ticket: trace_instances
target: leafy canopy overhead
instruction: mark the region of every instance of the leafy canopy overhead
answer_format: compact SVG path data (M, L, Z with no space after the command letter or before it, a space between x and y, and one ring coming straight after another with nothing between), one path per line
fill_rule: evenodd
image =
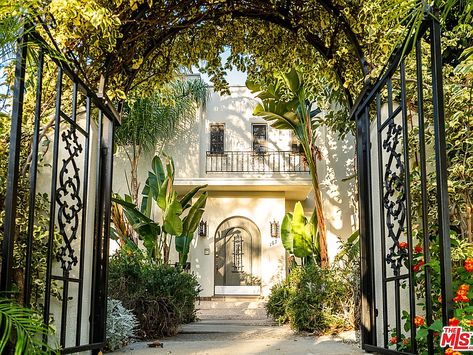
M387 18L392 11L402 14L410 6L402 1L374 1L367 5L365 1L325 0L263 0L259 1L201 0L184 1L142 0L53 0L45 2L40 0L25 0L20 3L15 0L7 0L8 6L3 9L3 15L26 13L31 17L40 14L44 15L52 36L63 51L80 63L90 82L96 83L100 74L105 73L109 79L109 88L116 87L121 91L129 91L146 78L156 78L157 85L170 79L179 70L197 65L203 70L210 74L217 89L225 88L223 74L230 67L248 71L250 75L268 76L275 70L284 70L295 65L305 66L308 72L315 72L336 90L354 96L359 91L365 75L380 54L390 48L393 40L386 35L385 29L376 28L372 25L380 20L377 13ZM221 64L219 56L226 46L230 46L232 51L227 63ZM396 26L391 26L388 34L396 36Z
M18 0L6 0L6 5L0 9L0 22L25 14L36 23L39 16L45 19L49 35L39 23L36 27L45 38L54 38L63 54L81 67L81 73L92 86L96 86L102 73L107 77L108 96L123 98L133 91L146 94L155 92L179 73L190 70L195 66L210 76L217 90L224 92L227 86L224 76L228 69L235 68L247 72L250 79L264 83L270 82L274 72L287 72L294 67L305 74L308 93L317 94L321 109L335 101L350 107L369 77L376 77L394 48L402 40L408 26L415 30L427 7L435 5L443 15L445 28L450 32L458 24L462 24L463 31L471 26L468 15L460 20L457 14L464 13L471 14L471 3L454 0L413 1L409 0L190 0L179 1L159 0ZM220 54L230 47L231 53L226 62L222 64ZM471 42L468 36L463 39Z

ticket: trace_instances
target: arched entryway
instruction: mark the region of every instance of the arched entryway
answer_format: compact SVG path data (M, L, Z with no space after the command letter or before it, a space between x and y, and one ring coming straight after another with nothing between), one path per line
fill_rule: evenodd
M215 295L260 295L261 271L261 234L259 228L253 221L248 218L239 216L234 216L224 220L218 227L215 234L215 257L214 261L215 283Z

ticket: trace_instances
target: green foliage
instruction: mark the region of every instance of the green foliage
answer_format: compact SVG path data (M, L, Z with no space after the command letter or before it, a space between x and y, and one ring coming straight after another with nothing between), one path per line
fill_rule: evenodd
M53 350L48 344L43 341L43 337L51 334L52 330L46 327L43 322L41 317L32 310L21 306L9 299L0 299L0 318L4 331L0 340L0 353L3 353L4 349L9 343L13 344L14 352L15 355L30 354L45 354L60 353Z
M317 226L318 233L311 233L318 238L317 244L321 265L325 266L328 262L326 239L326 232L322 201L316 163L321 154L315 144L317 131L321 121L316 117L321 111L313 107L313 103L308 100L306 89L302 74L295 69L291 69L288 73L283 73L275 77L275 82L264 89L255 83L248 80L247 86L262 102L255 107L253 114L262 118L271 123L272 127L279 129L291 129L303 149L311 176L314 193L315 206L312 214L311 223Z
M123 121L122 125L117 128L115 133L116 143L120 146L142 146L145 152L155 150L157 145L160 146L167 140L174 138L184 131L188 129L189 123L193 123L197 117L197 109L206 105L209 93L207 85L201 80L176 80L166 86L159 92L146 95L138 95L135 97L130 97L125 107Z
M145 93L141 92L129 97L125 105L123 122L115 131L116 144L122 147L129 161L131 179L129 189L134 202L138 204L140 184L138 180L138 164L143 152L161 151L166 141L179 139L182 134L188 131L190 126L197 118L197 111L199 107L205 107L209 94L207 85L200 80L178 80L164 86L159 92Z
M20 157L20 175L17 192L18 197L15 240L14 241L13 278L15 291L17 291L18 300L21 299L24 286L24 271L26 260L26 252L28 236L29 194L29 154L31 150L31 141L33 126L32 115L24 115ZM35 222L33 228L33 236L32 271L32 295L43 296L45 289L46 265L45 254L47 254L49 233L49 198L47 194L37 194L35 200ZM0 241L4 235L4 225L6 206L5 206L7 170L11 121L9 116L0 115ZM53 234L53 255L57 252L62 239L56 230ZM52 291L53 296L60 297L60 290L54 281ZM32 304L34 308L38 307L40 300L33 297Z
M109 286L109 296L121 301L125 307L132 310L139 322L138 336L147 339L151 339L163 336L176 335L181 324L190 322L195 320L195 301L199 291L199 285L194 275L183 272L179 269L165 265L159 265L146 258L137 250L129 255L125 252L120 252L112 257L110 261Z
M180 255L180 262L183 267L187 260L191 240L203 213L208 193L203 192L193 204L192 200L206 185L196 186L179 200L173 185L175 173L173 159L165 155L166 163L164 166L160 156L155 156L152 161L152 170L148 172L148 177L144 188L142 192L143 196L140 209L133 203L131 197L127 195L123 198L117 195L112 200L122 206L128 222L138 235L147 251L149 257L155 261L168 263L168 236L176 236L176 249ZM161 224L153 220L152 215L153 202L161 209ZM185 218L180 216L187 211Z
M135 329L139 324L136 317L133 312L125 308L119 300L112 299L108 299L107 304L107 325L106 329L107 333L106 337L107 339L107 348L112 351L116 350L128 344L135 334Z
M359 277L356 270L334 266L322 269L314 263L303 267L297 267L293 269L286 280L281 284L273 286L266 308L268 314L281 323L289 323L294 330L312 332L318 334L331 333L348 329L352 329L355 325L355 298L359 289L353 286L353 280Z
M304 258L308 259L315 258L319 259L318 247L316 234L316 226L308 220L304 213L304 211L301 203L297 201L293 213L287 213L284 218L281 225L281 235L282 243L287 252L299 258Z
M179 261L182 267L186 264L188 257L191 242L194 234L201 220L204 210L207 198L207 194L205 191L190 208L188 214L184 217L183 222L183 229L182 234L176 237L175 242L176 251L179 253ZM189 193L192 195L187 194L183 199L184 200L188 199L190 201L191 197L202 187L198 187Z
M438 241L438 236L432 237L429 247L429 251L431 255L431 261L426 264L421 238L421 234L417 233L418 243L414 249L412 266L406 263L406 267L411 267L414 273L415 294L417 299L416 318L420 320L421 325L417 326L416 335L418 354L427 354L427 337L429 329L435 332L434 339L435 353L444 353L439 346L442 327L442 308L440 258L440 247ZM465 331L473 331L473 287L473 244L459 237L453 230L450 235L451 241L452 267L452 281L454 296L453 301L454 317ZM430 298L432 305L432 315L433 323L429 325L426 321L425 282L425 267L430 267L431 287L431 295L426 295ZM396 338L396 328L391 328L391 344L394 344L393 340L403 345L401 350L410 351L412 346L410 338L403 333L400 340ZM403 312L403 328L407 333L410 329L410 313ZM406 283L401 286L406 287Z

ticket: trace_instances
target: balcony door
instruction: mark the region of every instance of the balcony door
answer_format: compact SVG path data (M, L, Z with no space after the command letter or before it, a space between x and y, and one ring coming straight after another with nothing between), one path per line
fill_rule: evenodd
M224 220L217 229L215 237L215 295L259 295L261 282L260 275L261 243L261 238L259 230L255 223L244 217L234 217Z

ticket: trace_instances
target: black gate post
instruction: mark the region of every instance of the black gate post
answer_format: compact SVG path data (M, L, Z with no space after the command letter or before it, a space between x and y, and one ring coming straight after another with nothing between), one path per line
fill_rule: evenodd
M432 80L432 89L433 111L435 138L435 148L436 164L438 220L439 227L440 266L441 272L442 306L442 320L444 325L448 325L448 321L453 315L452 267L451 262L450 221L449 204L448 206L447 166L445 132L444 98L443 87L441 40L441 28L436 15L432 21L431 34Z
M5 211L4 238L2 244L2 262L0 286L0 292L4 293L11 291L12 279L12 274L13 251L16 225L17 195L18 180L20 175L19 168L20 149L24 95L25 81L25 74L27 50L28 39L25 28L17 45L17 50L14 87L9 150L9 154L7 182L7 189L5 201Z
M362 348L365 344L376 345L375 309L373 267L372 225L371 180L371 165L370 142L369 138L370 130L370 124L368 108L365 107L359 112L355 114L357 129L357 163L358 185L359 222L360 234L361 300L361 330Z

